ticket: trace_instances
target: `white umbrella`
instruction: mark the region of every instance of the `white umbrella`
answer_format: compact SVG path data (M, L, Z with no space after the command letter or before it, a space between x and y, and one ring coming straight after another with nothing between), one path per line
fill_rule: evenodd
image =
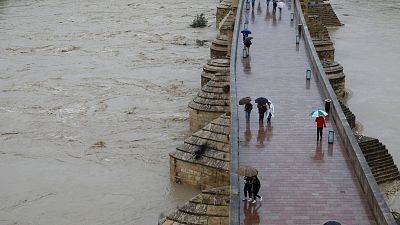
M324 117L328 115L329 114L322 110L314 110L316 111L312 111L310 114L311 117L317 117L324 116Z
M283 8L285 5L286 4L282 1L278 2L278 6L277 4L278 8Z

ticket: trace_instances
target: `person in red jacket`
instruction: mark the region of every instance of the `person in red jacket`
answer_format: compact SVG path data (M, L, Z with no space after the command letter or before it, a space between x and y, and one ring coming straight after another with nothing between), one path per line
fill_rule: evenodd
M323 128L327 126L326 125L325 120L323 116L320 116L316 118L315 121L317 124L317 140L318 142L320 138L322 142L322 138Z

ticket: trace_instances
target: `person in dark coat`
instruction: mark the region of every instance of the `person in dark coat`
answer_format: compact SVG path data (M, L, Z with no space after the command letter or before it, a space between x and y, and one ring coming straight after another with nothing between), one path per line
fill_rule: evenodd
M246 121L249 121L250 119L250 115L253 108L253 105L249 102L245 104L244 109L246 116Z
M244 41L244 45L246 48L246 56L249 56L249 50L252 43L250 38L248 36L247 39L246 37Z
M264 115L267 109L265 104L257 104L257 106L259 113L259 122L262 123L263 123Z
M259 198L261 202L262 201L262 197L259 195L258 195L261 185L260 181L257 176L253 176L252 179L252 187L253 199L252 203L256 203L256 199Z
M276 11L277 5L277 3L278 5L277 0L273 0L273 8L272 12L275 13Z
M250 203L252 200L252 180L254 180L250 177L246 176L244 178L244 184L245 182L244 189L244 198L241 200L245 201L248 200ZM247 196L249 196L249 199L247 199Z

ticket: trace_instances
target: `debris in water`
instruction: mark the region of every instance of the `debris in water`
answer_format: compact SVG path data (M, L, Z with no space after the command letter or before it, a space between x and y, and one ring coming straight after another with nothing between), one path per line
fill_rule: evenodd
M99 141L97 142L90 147L92 148L102 148L106 147L106 145L104 141Z

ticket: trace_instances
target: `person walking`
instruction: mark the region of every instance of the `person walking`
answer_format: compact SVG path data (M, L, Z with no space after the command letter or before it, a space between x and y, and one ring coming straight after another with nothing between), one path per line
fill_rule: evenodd
M271 118L274 117L274 106L271 101L268 101L267 106L268 104L267 116L267 123L270 123L271 122Z
M264 104L257 104L257 106L259 113L259 122L262 124L263 123L264 115L266 111L266 105Z
M261 185L260 181L257 176L253 176L252 179L252 189L253 199L252 203L256 203L257 202L256 199L259 198L261 202L262 201L262 197L259 195L258 195Z
M250 115L253 108L253 104L252 106L251 102L249 102L245 104L244 109L246 118L246 122L250 121Z
M285 3L281 0L277 3L277 8L278 6L280 14L281 16L282 9L285 5Z
M267 8L269 7L269 4L271 0L266 0Z
M325 120L323 116L320 116L316 118L315 121L317 124L317 140L318 142L321 138L321 142L322 140L323 128L327 126L326 125Z
M257 0L252 0L252 10L254 10L255 2Z
M246 37L244 41L244 44L246 48L246 56L249 56L249 50L252 43L251 41L252 37Z
M245 176L244 179L244 184L245 182L244 189L244 198L241 200L245 201L248 200L250 202L254 201L252 199L252 183L253 179L251 177ZM249 196L249 199L247 199L247 196Z
M273 0L273 13L276 13L277 4L277 0Z

